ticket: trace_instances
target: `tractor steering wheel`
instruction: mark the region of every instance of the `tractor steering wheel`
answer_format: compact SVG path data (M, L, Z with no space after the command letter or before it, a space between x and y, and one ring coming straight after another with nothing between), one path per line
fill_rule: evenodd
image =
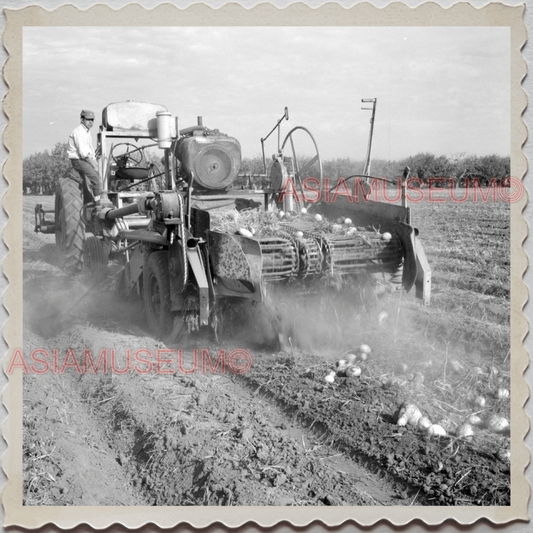
M128 142L124 143L120 143L113 146L111 157L114 163L119 167L123 168L128 166L133 167L138 166L143 160L143 147L138 147L131 143ZM119 147L125 147L125 151L119 154L114 151Z

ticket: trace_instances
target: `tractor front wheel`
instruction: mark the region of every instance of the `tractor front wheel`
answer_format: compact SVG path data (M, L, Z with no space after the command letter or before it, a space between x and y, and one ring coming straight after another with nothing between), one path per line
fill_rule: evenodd
M157 251L150 254L145 264L143 284L143 292L146 318L149 329L159 338L166 342L178 342L183 336L186 330L182 312L173 312L170 308L170 284L168 258L168 252L164 251Z
M83 252L85 237L85 228L80 216L80 212L83 205L82 195L77 183L70 179L64 178L59 180L56 190L55 201L55 224L56 228L55 233L56 244L59 248L63 256L63 269L68 273L77 273L82 269L83 263Z

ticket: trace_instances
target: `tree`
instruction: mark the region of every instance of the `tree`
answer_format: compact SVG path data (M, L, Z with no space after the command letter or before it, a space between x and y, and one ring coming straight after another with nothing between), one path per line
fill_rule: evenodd
M455 157L454 162L455 174L461 181L460 185L464 185L468 182L477 179L481 183L487 185L493 179L500 183L510 176L510 158L507 156L499 156L494 154L480 157L471 155L461 154L461 157Z
M424 184L428 184L432 178L437 178L450 179L455 177L455 171L453 163L446 156L436 156L430 153L421 153L411 156L401 161L398 170L400 174L407 165L411 170L411 176L419 178Z
M68 143L57 143L50 154L47 150L31 155L23 160L23 187L24 192L29 192L33 194L41 194L50 195L54 194L57 182L61 178L70 178L79 181L79 175L73 168L68 158L67 151Z
M490 155L479 158L478 165L478 169L489 179L496 179L497 183L510 176L510 158L499 156L495 154Z
M42 158L42 154L34 154L23 160L23 190L26 194L28 192L34 194L40 192L40 161Z

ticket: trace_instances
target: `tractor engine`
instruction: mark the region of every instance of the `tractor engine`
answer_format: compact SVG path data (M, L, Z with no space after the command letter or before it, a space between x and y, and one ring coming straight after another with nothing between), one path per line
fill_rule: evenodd
M179 131L183 135L175 144L174 153L181 164L181 172L186 175L187 180L193 179L193 187L196 189L200 188L212 190L220 190L227 189L234 181L239 173L241 162L241 150L240 143L234 138L221 133L217 130L211 130L203 126L195 126Z

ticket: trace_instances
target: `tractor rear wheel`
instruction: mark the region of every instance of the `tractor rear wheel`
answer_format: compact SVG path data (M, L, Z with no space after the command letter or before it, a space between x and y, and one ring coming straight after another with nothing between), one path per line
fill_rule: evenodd
M82 268L83 264L83 252L85 237L85 227L81 219L80 212L83 205L82 195L77 183L70 179L64 178L59 180L56 190L55 201L55 224L56 228L55 233L56 244L59 248L63 256L63 268L66 272L71 274L79 272Z
M107 255L102 240L94 236L89 236L84 244L84 262L83 269L86 283L91 286L96 286L101 284L106 277L107 271Z
M186 329L182 312L173 312L170 308L170 280L169 275L168 252L164 251L157 251L150 254L145 264L143 284L143 291L146 319L150 330L159 338L167 342L177 342L184 336Z

